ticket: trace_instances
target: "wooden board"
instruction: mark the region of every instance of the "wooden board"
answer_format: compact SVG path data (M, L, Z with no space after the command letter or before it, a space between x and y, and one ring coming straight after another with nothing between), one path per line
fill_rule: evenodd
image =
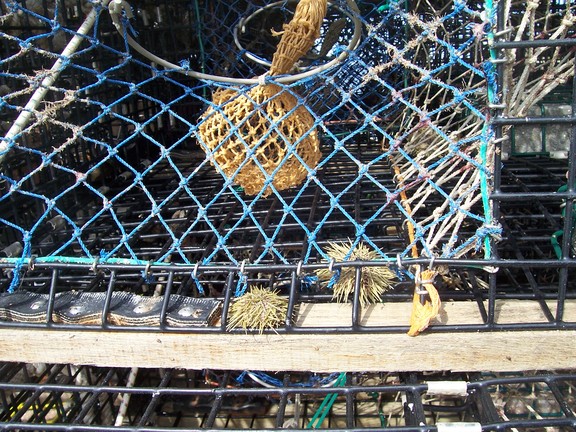
M279 371L284 370L307 370L321 372L348 371L424 371L441 370L464 371L510 371L539 369L546 370L573 368L576 363L576 351L573 347L576 331L503 332L481 333L444 333L424 334L414 338L401 334L366 334L296 335L194 334L107 332L94 331L82 332L39 330L16 330L0 329L0 361L86 364L121 367L171 367L195 369L218 369Z
M309 370L319 372L348 371L424 371L441 370L464 371L505 371L573 368L576 363L576 351L573 347L576 331L548 331L428 333L413 337L402 334L347 334L272 334L262 335L201 333L185 334L152 332L43 330L0 328L0 361L64 363L122 367L174 367L194 369L245 369L275 371L282 370ZM305 327L331 326L346 327L351 324L349 304L301 304L295 325ZM411 306L406 303L388 303L370 306L361 314L361 324L367 326L406 326ZM537 301L498 301L496 307L497 323L546 322ZM443 305L443 311L433 325L453 324L479 324L483 323L476 302L448 302ZM576 318L576 302L568 300L565 304L565 320ZM549 302L549 306L555 314L555 302Z

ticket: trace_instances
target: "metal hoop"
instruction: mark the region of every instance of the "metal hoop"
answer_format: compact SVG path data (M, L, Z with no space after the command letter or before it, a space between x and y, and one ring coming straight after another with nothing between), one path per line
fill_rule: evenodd
M232 84L233 85L251 85L260 83L258 77L248 79L224 77L223 76L207 74L196 71L185 69L181 66L177 65L157 56L144 48L128 34L120 18L122 11L125 11L127 18L132 18L133 14L129 3L125 0L115 0L109 4L109 12L114 25L119 34L124 37L130 46L136 51L152 62L164 67L167 70L177 72L201 80ZM360 41L362 30L362 22L357 16L349 15L352 19L354 23L354 33L347 50L346 48L339 56L329 62L301 73L290 75L282 75L273 81L286 84L316 75L344 61L348 55L348 51L357 47ZM357 9L356 4L354 0L348 0L349 4Z
M247 260L245 258L241 263L239 271L240 274L244 275L245 273L245 268Z
M265 6L257 10L246 18L242 18L234 28L233 35L234 41L236 45L246 57L256 63L264 66L270 68L272 64L271 61L259 57L244 48L239 39L239 33L245 33L245 25L262 13L269 9L270 9L287 4L286 0L281 0ZM358 47L360 40L359 36L361 33L361 24L360 20L349 12L336 5L332 2L328 2L328 6L332 6L346 16L351 19L354 24L354 34L345 51L352 51ZM298 70L300 71L311 70L308 68L299 67ZM288 3L294 3L296 0L289 0ZM359 29L359 33L357 38L357 26Z
M335 263L335 259L332 257L330 260L328 269L332 274L334 271L333 267Z

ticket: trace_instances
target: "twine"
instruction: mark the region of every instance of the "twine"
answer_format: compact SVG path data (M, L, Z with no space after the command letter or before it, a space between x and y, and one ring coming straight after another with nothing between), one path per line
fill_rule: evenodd
M407 334L410 336L416 336L427 328L431 320L438 315L441 304L440 298L438 293L432 282L437 273L433 270L425 270L420 274L421 279L416 281L419 288L423 288L430 297L423 302L422 303L420 289L416 289L413 296L412 311L410 319L410 328Z
M271 185L278 191L300 185L317 165L321 157L319 139L316 131L314 118L293 94L275 84L265 84L267 76L262 76L258 85L245 93L231 89L217 90L213 96L213 103L201 117L199 133L211 163L219 168L225 175L243 188L246 194L267 196L273 192ZM320 29L327 7L327 0L303 0L298 3L293 19L285 26L270 68L270 75L286 74L302 56L309 50L320 33Z
M199 126L199 131L212 164L218 166L225 175L241 186L247 195L254 195L262 191L263 196L267 196L272 192L271 183L278 191L299 185L306 177L310 169L316 166L321 156L319 139L314 126L314 119L304 106L298 105L298 101L293 95L273 84L268 84L263 86L257 86L244 94L227 89L214 94L214 102L221 105L217 108L211 106L204 115ZM231 98L226 102L220 102L225 98Z
M300 0L297 6L292 20L283 26L283 31L275 34L281 34L282 36L272 60L270 71L271 76L288 73L297 61L311 49L315 41L320 35L320 30L322 23L327 11L327 0Z

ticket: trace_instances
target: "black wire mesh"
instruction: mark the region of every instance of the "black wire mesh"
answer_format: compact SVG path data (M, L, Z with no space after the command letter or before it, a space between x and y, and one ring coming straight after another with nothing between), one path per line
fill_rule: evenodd
M409 220L401 207L385 205L399 182L391 159L381 157L388 128L398 128L394 91L415 86L414 75L404 63L391 61L393 49L405 49L420 24L431 18L424 11L418 22L408 4L378 4L358 2L361 19L369 35L342 68L328 79L303 81L303 102L322 118L321 140L323 154L332 153L313 183L249 203L238 199L237 190L225 188L225 180L205 160L191 130L204 109L212 87L184 75L175 78L136 56L127 57L125 39L117 32L108 16L101 16L94 31L83 41L70 66L60 71L58 88L48 93L44 107L46 119L21 136L23 142L5 155L0 183L5 198L0 202L2 255L0 289L29 291L45 296L46 304L55 304L57 294L72 290L99 293L109 300L116 291L146 296L163 291L164 312L156 328L170 329L165 320L170 295L217 298L226 319L230 300L246 286L261 284L286 295L297 312L299 302L330 302L331 291L315 281L316 269L329 267L321 252L332 242L363 238L384 255L399 258L398 262L335 263L331 269L355 268L364 273L377 266L393 267L401 280L381 297L383 302L411 301L414 268L401 264L410 243ZM494 307L499 300L537 300L545 322L521 323L521 328L573 328L570 300L574 299L572 205L574 194L569 185L574 178L572 163L543 156L495 160L492 204L502 230L502 240L493 242L493 255L486 260L473 251L461 257L435 259L443 272L435 279L443 301L469 301L477 305L481 321L467 326L444 326L442 330L517 328L518 323L498 323ZM271 36L293 14L294 2L266 8L261 2L143 2L134 2L132 23L140 43L171 61L199 65L202 72L237 77L263 74L279 39ZM32 71L47 70L93 5L66 0L53 6L32 2L16 5L2 1L3 22L2 50L4 55L2 128L6 133L15 115L14 107L24 105L29 96L28 84ZM466 48L474 31L459 18L445 19L442 30L450 44L462 47L462 61L452 65L450 75L463 85L477 85L475 78L467 81L465 63L473 63L476 53ZM331 3L321 33L327 38L330 23L345 19L334 46L346 45L355 31L347 4ZM426 43L411 51L413 64L443 70L449 52ZM76 257L102 254L139 259L139 264L99 263L97 258L81 262L35 263L35 258L56 255ZM556 2L550 10L537 7L534 32L543 34L559 24L567 6ZM510 52L530 54L534 43L547 47L546 40L505 42L506 32L494 45L504 60ZM444 201L442 194L432 194L412 216L431 219ZM514 119L494 106L496 134L504 135ZM563 45L554 55L540 56L551 65L570 54L570 46L551 38L548 46ZM523 5L514 5L508 22L500 18L499 27L520 27ZM457 236L470 239L479 228L472 219L461 225ZM442 113L434 92L429 90L423 105L429 112ZM385 65L375 81L365 81L368 65ZM22 325L40 326L53 320L48 313ZM365 328L354 324L354 330L397 331L398 326ZM484 4L469 4L464 16L474 17ZM332 151L333 140L346 140L346 151ZM208 331L225 330L226 320L207 326ZM444 3L429 7L457 17ZM298 67L318 64L319 58L303 58ZM535 117L521 121L541 125L549 120ZM503 87L508 76L497 58ZM31 250L21 250L28 231ZM430 265L429 256L409 263ZM48 162L45 149L59 148ZM443 186L449 191L458 181L452 178ZM563 117L554 124L569 124L573 117ZM358 173L368 163L370 177ZM45 19L57 15L59 27ZM64 89L78 89L72 99ZM482 213L480 201L470 211ZM290 309L286 318L298 321ZM56 199L58 211L48 210ZM14 263L23 254L32 258ZM113 212L105 206L113 198ZM448 232L441 242L452 242ZM182 188L183 178L193 180ZM279 332L292 330L290 323ZM1 326L20 325L2 321ZM380 49L383 39L389 50Z
M363 322L358 296L351 296L350 316L339 325L305 326L301 318L303 305L331 302L333 292L315 279L317 269L353 269L355 284L374 267L392 267L402 279L380 297L383 304L408 303L414 296L413 265L430 266L432 257L424 256L403 264L410 238L408 218L400 206L386 205L390 191L399 191L393 160L381 157L391 136L404 126L396 92L408 92L426 121L427 112L441 126L463 118L441 115L451 103L436 85L421 91L420 71L434 71L451 86L478 88L484 77L469 72L488 51L486 44L469 49L472 34L482 35L487 6L480 2L429 2L357 2L366 38L340 70L289 87L316 116L323 154L331 154L314 183L250 202L237 198L243 191L225 187L225 179L208 163L192 132L206 106L214 84L171 74L131 52L107 15L100 18L47 95L40 116L2 160L0 215L0 282L1 302L27 292L37 296L25 302L25 317L14 320L14 304L0 303L0 328L198 332L245 331L227 329L231 301L245 286L262 285L289 299L284 325L267 333L406 332L408 322ZM575 431L575 376L572 371L505 374L479 373L325 373L113 368L51 364L1 363L0 368L0 430L62 431L323 428L338 430L397 430L446 431L447 423L476 430ZM575 185L572 77L574 40L570 29L560 31L572 7L561 1L536 4L531 26L522 27L526 5L512 2L507 16L501 7L491 60L497 67L504 101L471 99L467 109L491 110L497 141L515 128L513 149L504 139L495 157L491 205L502 230L488 258L475 253L433 259L440 271L434 282L444 302L472 305L467 311L479 319L462 323L439 315L428 332L559 329L576 330L574 216ZM138 42L167 60L211 74L233 77L259 76L266 72L279 38L273 36L292 15L296 2L230 1L131 1ZM54 2L0 0L2 71L0 78L0 130L5 136L17 115L92 8L93 2L62 0ZM314 67L344 48L355 32L348 2L331 2L321 33L326 40L332 22L341 25L332 52L301 59L296 68ZM321 252L332 242L362 237L397 261L326 262ZM554 75L560 82L562 110L524 108L522 97ZM156 299L147 321L113 322L117 295L124 293L131 299ZM445 19L435 38L411 48L406 46L422 36L422 23L434 23L433 11L457 18ZM427 381L464 381L464 395L431 394ZM103 251L132 262L88 260L48 262L37 259L54 255L97 258ZM94 319L87 324L68 320L81 305L81 295L90 295ZM432 219L445 198L438 192L410 216ZM191 327L173 317L210 309L203 325ZM457 234L471 239L482 223L468 219ZM522 148L534 149L533 134L540 135L543 144L531 155L519 154ZM521 72L537 48L544 48L525 77ZM516 310L533 303L537 308L520 320ZM525 93L511 91L521 77L527 80ZM61 308L59 298L76 292L75 300ZM189 298L210 301L190 309ZM392 59L398 49L410 65ZM450 179L442 188L451 191L459 179ZM345 151L333 151L334 142L345 142ZM457 62L448 45L461 49ZM480 201L469 210L482 215ZM404 138L416 136L419 129L416 125ZM368 163L370 177L358 175ZM104 205L114 198L113 212ZM324 49L317 41L314 53Z
M34 229L32 259L20 269L11 262L1 262L0 288L9 291L22 270L18 289L43 295L47 305L54 304L58 295L71 290L98 293L109 300L115 291L150 296L156 291L164 293L162 313L158 325L132 327L182 331L166 322L171 296L214 297L221 303L223 320L191 331L225 331L230 299L237 294L240 286L265 285L289 297L288 324L277 331L317 331L298 327L298 305L302 302L328 302L332 292L314 281L315 269L327 266L310 246L310 232L321 249L333 242L357 237L359 225L375 247L394 257L402 252L410 242L406 219L396 206L381 206L388 198L382 187L394 190L395 173L389 159L378 159L382 151L383 134L380 122L357 128L370 115L391 120L395 115L389 94L383 94L377 83L365 86L349 68L389 62L389 53L376 49L378 37L399 48L414 32L399 16L369 2L359 2L364 23L377 29L377 37L363 45L350 64L321 86L314 80L305 83L306 103L322 116L326 126L320 136L326 153L330 151L330 139L355 133L355 140L347 145L347 153L336 153L317 175L320 182L270 198L247 207L232 191L221 193L225 180L208 165L200 164L205 155L190 136L190 127L203 111L209 87L185 77L150 80L151 67L140 59L125 59L118 49L125 43L108 20L101 19L96 37L107 48L92 56L88 41L71 68L61 70L62 87L82 89L73 101L56 92L48 97L59 116L35 126L34 133L22 135L27 144L5 155L2 188L8 198L0 203L2 217L11 223L4 224L0 237L5 258L20 257L22 230ZM479 260L475 254L458 259L436 259L443 271L436 281L443 301L467 301L476 304L481 321L473 324L438 326L443 331L533 328L573 328L576 320L570 310L575 293L573 247L572 188L561 190L574 179L572 163L544 156L520 157L495 162L492 202L503 230L490 259ZM176 63L184 58L192 64L200 64L203 72L233 76L261 75L268 67L246 56L256 52L259 60L269 60L276 47L270 34L292 13L290 8L262 9L260 2L206 3L174 2L156 3L135 3L134 27L142 30L138 41ZM6 27L2 44L6 59L15 56L3 78L10 106L23 105L28 95L22 77L34 70L48 69L54 61L48 53L58 52L71 34L54 28L34 14L48 16L55 11L46 5L22 4L25 13L11 15L9 4L2 3ZM86 263L34 264L34 258L52 255L80 256L111 250L149 262L165 261L167 266ZM495 313L497 302L505 300L536 300L545 320L501 323ZM89 5L74 2L60 2L62 29L76 29ZM411 301L415 283L406 277L380 299L384 302ZM387 84L399 88L413 84L405 68L397 66L380 74ZM49 309L29 323L1 322L1 326L70 327L74 324L55 323ZM49 148L61 144L56 163L45 170L36 170L44 161L38 149ZM229 263L231 255L236 262L259 262L255 267L190 265L170 269L170 263ZM443 199L432 195L417 214L431 218ZM355 322L345 331L399 331L398 325L365 327ZM36 36L33 56L17 56L23 46L16 41ZM58 198L60 212L52 212L37 226L39 215L47 213L47 200ZM367 272L375 262L335 264L336 271L347 266ZM357 181L359 164L368 164L376 183L363 176ZM349 21L338 36L341 43L351 39L353 30ZM235 12L247 17L263 9L263 19L238 22ZM331 5L328 22L341 17L343 5ZM478 226L470 222L459 229L463 237L473 235ZM502 115L493 123L504 131L514 120ZM21 194L8 193L17 178L25 178ZM342 104L342 89L357 89L351 102ZM554 23L565 8L558 3L547 21ZM155 217L150 217L150 198L163 205ZM336 99L337 110L321 111L330 96ZM108 197L115 197L114 212L101 211ZM446 61L441 51L432 53L432 66ZM116 142L115 154L93 142ZM78 173L88 173L84 187L75 187ZM5 108L2 128L7 129L13 114ZM137 88L126 97L122 84L137 83ZM194 178L185 191L178 186L194 172ZM163 148L172 148L170 159L159 158ZM536 117L521 121L539 125L546 121ZM503 58L512 47L499 41ZM140 175L140 188L131 187L133 178ZM115 327L103 319L91 325ZM106 107L113 107L114 114L101 116ZM573 117L562 117L556 123L571 123ZM531 51L528 44L517 48L528 55ZM189 228L203 211L206 218ZM81 134L69 124L82 125ZM338 196L338 210L334 211L334 196ZM107 71L106 79L93 71ZM479 267L499 269L494 274ZM396 270L404 277L400 260ZM143 121L147 130L136 130ZM272 250L266 241L275 238ZM546 33L542 23L535 30ZM286 203L298 202L287 211ZM510 23L518 27L514 14ZM222 26L234 31L221 32Z
M460 427L476 427L485 430L558 428L554 430L572 431L576 426L574 393L576 378L572 373L547 374L493 374L487 373L465 374L424 373L412 374L369 373L321 375L299 372L267 374L247 371L243 372L208 370L154 369L132 370L45 364L36 366L5 362L1 367L0 398L0 427L4 430L154 430L230 429L327 428L336 430L441 430L448 422ZM435 389L445 383L462 387L462 393L449 395Z

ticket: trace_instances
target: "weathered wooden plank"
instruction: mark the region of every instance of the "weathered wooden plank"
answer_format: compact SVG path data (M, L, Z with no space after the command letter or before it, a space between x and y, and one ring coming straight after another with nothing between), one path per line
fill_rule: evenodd
M412 337L402 334L291 334L287 335L203 334L189 334L138 332L110 332L92 331L82 332L22 329L0 329L0 361L65 363L125 367L166 367L226 369L340 371L395 371L424 370L507 371L533 369L549 370L573 367L576 362L576 352L573 348L576 331L560 331L468 333L433 333Z
M338 326L351 326L351 304L340 304L328 303L326 304L301 304L297 316L296 325L303 327ZM495 306L495 323L500 324L523 323L542 323L547 321L539 302L530 300L497 300ZM382 303L371 305L361 312L360 324L366 326L407 326L411 312L411 303ZM477 302L467 301L443 302L438 318L432 321L432 325L444 324L449 325L484 324ZM565 300L564 321L576 322L576 300ZM556 301L546 301L553 315L556 313ZM484 307L488 310L488 302L484 302Z
M465 371L502 371L573 368L576 363L576 352L573 348L576 331L549 331L425 333L413 338L403 334L346 333L332 334L279 334L197 333L193 334L125 331L85 331L0 328L0 361L65 363L123 367L175 367L199 369L307 370L320 372L343 371L405 371L442 370ZM304 304L299 307L298 327L335 326L345 327L350 325L350 304ZM368 307L361 317L362 326L406 326L411 306L405 303L389 303ZM503 323L530 322L544 322L545 318L537 301L507 301L497 302L496 314L497 322ZM478 324L483 323L475 302L446 302L444 311L434 325L451 324ZM565 302L565 319L576 317L576 302ZM554 314L556 303L548 302Z

